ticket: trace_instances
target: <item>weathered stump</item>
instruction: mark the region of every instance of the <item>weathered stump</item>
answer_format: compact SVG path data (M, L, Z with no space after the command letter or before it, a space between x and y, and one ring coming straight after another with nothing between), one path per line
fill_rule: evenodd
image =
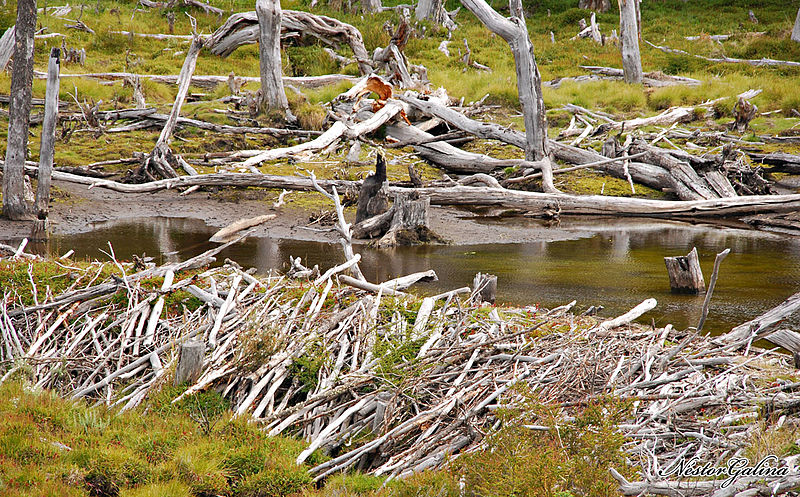
M497 281L497 276L489 274L477 273L473 281L473 293L472 298L473 302L478 303L486 302L494 304L496 299Z
M745 132L749 126L750 121L754 119L757 113L758 109L756 106L744 98L740 97L734 107L733 112L735 120L732 124L732 128L741 133Z
M705 291L705 285L696 248L693 248L691 252L686 256L668 257L664 257L670 281L671 291L674 293L699 294Z
M186 383L194 383L199 377L203 367L203 359L205 352L205 344L198 341L188 341L180 345L179 360L176 370L174 384L177 386Z
M376 244L380 248L408 245L416 245L426 243L435 243L444 241L428 227L429 219L428 212L430 205L429 197L420 198L416 192L399 194L395 197L393 206L391 210L392 216L388 226L388 230Z

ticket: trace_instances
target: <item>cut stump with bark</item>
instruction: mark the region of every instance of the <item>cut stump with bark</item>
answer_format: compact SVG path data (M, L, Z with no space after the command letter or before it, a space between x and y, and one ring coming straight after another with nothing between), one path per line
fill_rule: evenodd
M686 256L668 257L664 257L670 281L670 284L672 293L694 294L698 294L705 291L705 283L699 263L698 253L695 247Z

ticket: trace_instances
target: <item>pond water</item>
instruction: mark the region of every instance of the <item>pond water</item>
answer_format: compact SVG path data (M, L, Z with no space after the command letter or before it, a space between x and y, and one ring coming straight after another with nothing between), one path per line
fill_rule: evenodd
M569 232L572 239L533 243L429 246L380 250L358 247L363 259L361 267L368 280L378 282L413 272L434 269L440 281L417 285L415 292L431 294L470 285L475 272L489 272L498 276L498 303L555 307L576 299L579 312L593 305L604 305L603 316L614 316L626 311L646 298L655 297L659 306L642 318L645 323L654 320L659 327L671 323L679 328L697 325L704 297L670 294L663 256L686 255L693 246L697 247L706 281L710 278L715 254L729 247L731 252L722 265L706 328L710 332L722 332L769 309L800 289L800 239L746 229L649 220L626 219L620 220L563 220L558 230ZM215 230L199 220L175 218L144 218L95 224L89 232L54 237L46 249L57 256L73 248L77 256L106 259L110 241L118 259L130 259L133 254L155 256L158 263L183 260L213 247L207 240ZM256 267L260 272L287 267L289 255L300 256L308 267L317 263L323 270L344 260L339 244L263 238L250 238L218 255L219 262L228 257L246 267ZM482 222L504 223L541 228L541 222L525 219L488 219Z

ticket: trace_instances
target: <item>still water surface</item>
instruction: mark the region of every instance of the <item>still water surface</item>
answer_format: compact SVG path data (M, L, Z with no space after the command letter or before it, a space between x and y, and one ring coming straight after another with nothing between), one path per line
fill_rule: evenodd
M703 297L670 294L663 256L684 255L696 245L707 281L710 277L715 254L726 248L732 249L722 266L707 325L707 331L720 332L749 319L776 305L800 289L800 240L759 231L661 221L629 220L574 220L562 225L574 239L547 242L416 247L379 250L358 247L363 259L361 267L368 280L377 282L413 272L434 269L440 281L418 285L417 292L430 294L470 285L475 272L488 272L498 275L498 302L520 305L538 304L550 308L576 300L578 312L595 304L606 307L600 315L611 316L624 312L648 297L655 297L660 305L643 319L661 326L670 323L679 328L697 325ZM132 254L155 256L158 262L183 260L215 246L206 240L215 230L198 220L174 218L144 218L97 224L87 233L54 237L47 249L56 256L74 248L78 257L108 258L99 249L107 250L110 241L118 258L129 259ZM256 267L260 272L287 267L289 256L301 256L305 265L318 264L322 270L344 261L339 244L263 238L251 238L221 253L218 259L231 258L246 267ZM486 221L516 223L522 228L534 221L514 219Z

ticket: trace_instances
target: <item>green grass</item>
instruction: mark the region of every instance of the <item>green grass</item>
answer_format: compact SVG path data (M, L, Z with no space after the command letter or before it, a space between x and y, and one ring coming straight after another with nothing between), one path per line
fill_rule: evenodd
M83 496L106 489L118 489L121 495L228 495L232 496L289 495L307 487L310 482L305 466L295 466L294 459L304 447L304 442L282 437L268 438L254 425L234 419L220 409L219 395L212 392L199 399L204 410L215 410L220 420L209 433L204 431L192 415L195 406L187 401L184 406L167 407L176 389L164 389L150 400L150 409L120 414L61 399L50 393L34 390L19 383L6 383L0 389L0 495L41 495L41 488L49 488L47 494ZM269 488L269 494L261 494L256 489Z
M693 105L708 99L733 96L752 87L765 90L753 101L762 111L781 110L787 115L800 105L800 98L794 90L800 79L800 70L793 68L756 67L731 64L711 64L689 56L666 54L642 44L643 68L698 78L705 83L699 87L675 87L650 90L617 82L566 83L559 89L544 88L545 103L551 110L569 102L623 116L653 113L675 105ZM762 1L755 10L760 22L757 26L746 21L749 7L719 0L688 2L665 1L643 4L643 39L706 56L765 57L800 60L800 45L787 39L796 10L777 0ZM66 46L87 48L87 65L65 64L62 73L125 71L152 74L178 74L187 44L180 40L161 41L117 34L112 31L155 33L167 32L166 16L158 8L134 12L136 1L101 1L85 8L82 20L96 31L95 35L65 28L68 21L40 15L39 23L50 31L66 34ZM433 86L444 86L453 97L473 101L490 94L489 100L513 111L518 109L513 58L505 41L487 31L470 13L462 10L450 46L450 59L436 49L446 34L425 23L426 36L411 39L405 51L411 62L427 66ZM589 40L569 41L577 30L577 21L588 13L574 8L574 0L532 0L525 2L529 29L543 79L584 74L579 64L620 66L618 48L610 43L603 47ZM101 136L104 147L96 147L97 137L77 134L67 144L57 144L56 163L68 166L131 155L135 151L147 151L155 142L159 130ZM120 82L107 84L89 79L63 79L60 98L67 101L103 102L101 108L125 107L131 104L131 91ZM224 59L203 50L198 60L196 73L258 76L258 47L248 44ZM286 75L315 75L339 71L318 43L307 46L288 45L283 52ZM382 24L398 20L393 12L363 16L322 6L314 10L356 25L362 32L368 52L389 42ZM320 129L325 113L318 104L327 102L348 86L344 84L317 90L305 90L306 99L292 99L304 125ZM173 143L177 151L189 154L224 149L212 133L183 131L189 141ZM166 111L175 95L175 87L145 81L144 90L148 102ZM203 102L186 106L185 114L218 122L229 122L213 110L224 105ZM492 67L492 74L464 67L458 56L464 38L469 40L473 58ZM190 9L200 32L211 33L221 23L217 16ZM50 47L61 43L50 38L36 43L36 69L44 71ZM723 44L707 41L687 41L683 37L708 31L733 35ZM619 27L616 10L597 16L603 34ZM225 0L213 3L229 11L251 10L251 1ZM237 143L235 148L254 148L276 145L272 140L254 138ZM175 34L189 34L189 21L181 10L176 15ZM14 7L12 3L0 9L0 27L13 23ZM224 85L213 91L193 89L196 93L207 93L206 99L218 98L228 92ZM284 1L283 9L306 9L305 1ZM0 92L8 92L11 78L6 74L0 75ZM38 97L44 96L44 81L36 80L33 93ZM32 158L37 157L37 138L32 139ZM350 65L343 72L354 74L355 66ZM251 83L244 90L255 91L258 86ZM555 43L550 43L550 31L555 35Z
M695 105L711 99L724 99L714 104L722 123L729 122L735 95L754 87L764 91L752 100L763 111L781 111L752 122L754 134L781 133L798 124L791 111L800 108L800 68L757 67L741 64L712 64L690 56L663 53L642 43L643 69L693 77L704 82L698 87L679 86L653 89L611 81L579 83L565 82L557 89L545 87L543 91L553 137L569 120L558 108L569 102L626 118L654 114L676 105ZM756 26L747 20L748 6L720 0L697 2L665 0L642 5L643 39L700 55L800 60L800 45L787 39L797 10L779 0L764 0L754 10L760 21ZM447 33L427 23L419 24L405 51L411 63L425 65L434 87L444 86L452 97L469 103L489 94L488 102L502 106L486 118L522 130L513 58L506 41L486 30L468 11L462 9L449 46L451 58L436 49ZM39 24L50 32L64 33L66 46L87 48L87 64L64 63L62 73L126 71L147 74L179 74L188 44L180 40L161 41L113 32L167 33L166 13L159 9L135 10L136 2L101 0L86 6L81 19L96 31L95 35L66 28L68 21L40 15ZM589 13L575 8L576 0L529 0L524 3L529 31L543 80L586 74L578 65L621 66L618 47L610 43L602 46L586 39L571 41L578 29L577 22ZM97 161L121 158L153 149L159 129L97 135L79 130L67 138L67 129L80 123L59 125L55 159L57 165L78 166ZM271 148L284 145L268 136L229 136L193 129L178 130L172 148L192 159L210 152ZM132 106L132 90L121 82L104 82L80 78L63 78L60 93L62 101L91 104L101 101L102 110ZM292 108L304 129L327 128L325 104L349 87L349 82L319 89L286 90ZM317 42L306 46L286 45L283 51L284 74L300 76L340 72L356 75L357 67L352 64L340 70ZM332 7L335 3L316 6L313 12L334 16L360 29L368 52L387 44L390 38L382 26L399 22L394 11L366 16ZM225 59L202 50L197 63L197 74L258 76L259 66L257 45L245 45ZM297 174L311 168L320 178L358 178L372 166L342 165L346 147L325 160L297 165L285 159L262 167L263 171L278 174ZM200 100L186 103L182 114L218 123L238 124L218 111L228 108L215 100L228 94L226 84L213 89L191 88ZM175 34L190 34L188 12L197 19L198 31L209 35L223 22L217 16L186 8L176 11ZM177 88L144 80L145 100L163 112L169 112ZM521 156L513 147L479 141L464 147L500 158ZM38 40L35 47L35 69L45 71L50 47L60 45L60 39ZM493 68L491 73L465 67L460 58L465 37L469 42L473 59ZM619 27L616 4L610 12L598 15L598 22L604 35ZM230 12L252 10L252 2L241 0L215 0L213 4ZM407 180L406 160L389 162L389 179ZM571 174L566 184L576 184L575 192L598 190L582 176ZM683 38L707 33L732 35L721 44L707 40L689 41ZM13 23L14 3L0 7L0 29ZM427 179L440 178L442 172L417 160L416 168ZM32 126L31 161L38 158L40 126ZM308 0L283 1L283 9L309 9ZM10 75L0 73L0 94L10 91ZM34 96L44 97L44 80L34 81ZM256 91L259 84L249 83L242 91ZM0 125L0 141L4 141L8 127ZM344 56L352 55L346 46L337 50ZM366 146L361 160L372 161ZM400 158L408 149L389 151ZM455 8L459 2L451 0L447 8ZM116 170L122 174L129 166L121 166ZM401 0L386 0L388 6Z

